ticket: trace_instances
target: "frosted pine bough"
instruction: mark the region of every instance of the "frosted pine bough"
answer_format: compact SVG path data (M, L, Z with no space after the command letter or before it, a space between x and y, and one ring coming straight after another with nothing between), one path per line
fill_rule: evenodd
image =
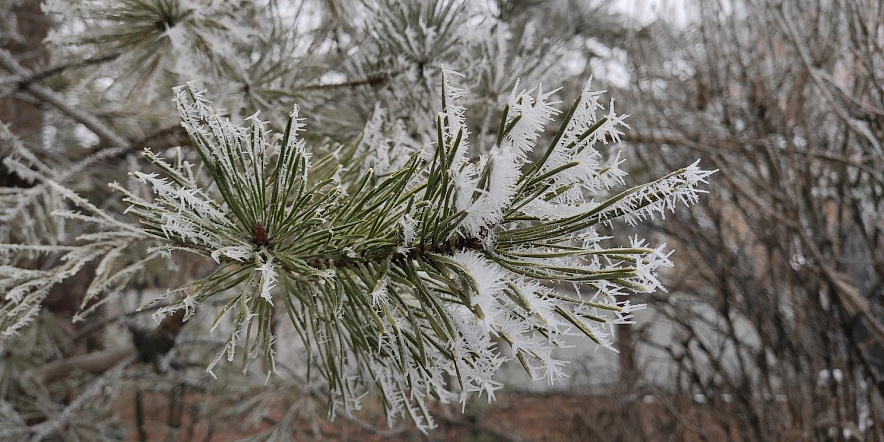
M224 359L240 357L245 366L254 354L262 354L269 371L275 372L271 308L284 309L306 346L311 372L327 385L331 409L359 410L361 397L373 387L380 393L390 422L406 415L421 428L433 428L427 401L465 401L474 391L492 398L501 385L493 376L511 354L534 379L552 383L562 378L564 362L552 355L566 335L584 335L599 345L611 348L612 326L629 322L635 306L624 295L661 289L657 268L672 266L663 245L654 249L635 237L629 247L607 246L595 227L622 218L630 224L698 200L698 187L711 173L693 165L608 198L586 199L586 195L605 195L625 183L619 153L606 161L595 146L619 142L624 117L598 103L601 93L586 89L566 114L550 145L538 145L541 132L559 111L550 100L551 92L514 90L503 112L496 142L491 151L472 160L464 108L456 104L464 92L452 85L453 72L443 73L442 111L437 115L435 141L420 146L405 134L401 124L384 122L380 110L368 124L362 138L315 159L299 136L304 127L295 108L280 139L276 140L256 115L244 128L217 114L193 84L175 89L181 119L203 161L200 167L185 162L180 154L170 162L148 150L144 153L165 175L134 172L134 177L154 188L154 198L148 201L115 184L127 197L145 232L165 243L156 250L195 252L219 262L210 275L168 294L169 303L157 312L158 318L184 308L188 319L203 301L214 296L229 298L212 327L229 315L234 331L208 370ZM570 283L574 292L552 289L551 283Z

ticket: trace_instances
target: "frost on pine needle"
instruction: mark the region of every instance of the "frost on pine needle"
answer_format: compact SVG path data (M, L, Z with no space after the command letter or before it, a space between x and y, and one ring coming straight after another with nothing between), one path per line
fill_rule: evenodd
M408 136L404 124L398 120L390 123L385 111L377 106L366 124L358 143L356 155L362 159L362 170L373 169L379 175L385 175L398 171L419 148L419 144Z
M154 252L133 260L130 251L137 240L145 238L137 227L121 220L118 216L100 208L68 187L74 179L91 165L120 153L122 149L110 148L61 167L43 163L9 131L5 125L0 124L0 139L12 147L2 163L8 170L31 184L29 188L8 187L0 195L0 291L3 295L0 305L0 348L40 314L42 303L54 288L95 263L94 276L83 292L80 310L72 317L76 322L103 303L126 290L131 280L148 262L160 256ZM86 224L70 229L66 226L71 219ZM46 263L38 271L31 268L37 259Z
M188 317L211 297L222 305L210 328L233 330L208 372L223 360L239 360L244 369L259 354L270 372L275 371L273 308L289 317L302 342L312 378L328 389L330 413L356 411L367 391L380 395L390 422L406 416L423 429L434 426L428 407L429 400L465 402L474 392L492 399L502 385L494 377L503 363L513 358L535 379L553 383L566 376L565 363L553 354L567 336L583 335L599 346L612 348L613 325L628 323L636 309L624 296L660 290L659 269L673 265L663 247L652 247L636 237L623 247L595 231L600 224L614 228L619 218L630 224L696 201L710 171L700 170L696 163L653 182L611 195L625 182L619 152L599 151L619 141L624 117L598 103L601 94L586 87L549 142L541 134L559 112L548 91L515 88L502 113L496 142L484 156L473 151L456 73L443 70L442 107L436 118L436 132L423 137L435 141L419 147L402 126L377 109L356 142L310 151L299 134L306 129L295 108L281 137L274 136L256 114L240 126L220 115L192 84L174 89L183 125L200 157L202 174L180 158L171 161L149 151L144 154L162 173L132 173L154 191L148 200L115 184L125 196L144 233L169 247L153 249L157 254L182 251L199 254L218 263L210 274L168 294L157 318L184 308Z

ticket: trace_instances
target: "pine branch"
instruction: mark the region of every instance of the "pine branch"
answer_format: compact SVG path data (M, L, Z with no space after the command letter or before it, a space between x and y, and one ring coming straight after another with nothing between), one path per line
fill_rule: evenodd
M378 384L389 416L409 415L421 429L433 427L423 397L446 398L454 394L442 383L443 373L455 373L461 391L492 394L501 386L490 378L503 359L490 340L494 335L508 342L529 374L552 382L562 377L561 363L550 355L563 336L580 332L599 345L611 347L610 324L627 322L637 306L616 299L626 291L642 293L662 288L655 271L672 265L662 247L650 248L636 237L630 247L603 248L593 226L622 218L631 224L695 200L709 173L694 164L653 181L602 199L585 201L582 188L602 194L623 182L617 156L603 164L592 144L620 140L624 116L612 113L597 118L597 94L586 87L539 163L524 168L546 121L557 112L548 100L551 92L514 92L503 115L497 143L488 156L472 163L463 109L456 104L463 92L447 81L453 73L443 72L443 108L437 117L436 140L431 152L410 151L405 161L379 175L372 166L372 155L391 157L391 141L372 133L313 164L305 143L298 136L303 127L296 107L278 143L270 141L265 123L253 117L246 128L219 115L192 85L176 88L176 101L186 130L211 182L200 182L180 156L171 162L148 150L144 154L164 175L132 172L136 178L152 187L157 197L149 201L117 185L147 234L175 244L173 248L210 257L220 264L212 273L177 290L182 296L154 314L173 329L138 345L147 361L171 347L178 326L207 298L237 288L213 321L212 330L230 313L234 330L208 369L245 348L263 353L266 368L275 371L272 313L281 303L306 346L317 352L315 363L331 390L330 403L357 401L368 381ZM543 284L563 281L591 288L599 299L558 296ZM365 158L365 168L328 167L336 161ZM353 355L356 366L342 366L341 355ZM367 126L377 130L384 125L374 120Z
M287 315L303 346L308 375L301 384L322 383L309 396L326 401L330 414L355 411L368 390L377 391L391 426L398 419L410 419L423 431L434 427L429 402L465 401L473 394L493 396L503 385L494 378L502 363L511 358L497 343L505 342L531 377L553 383L566 375L554 350L579 333L601 346L612 347L612 325L627 323L636 307L624 295L661 289L657 269L671 264L663 246L650 247L635 237L628 246L610 247L594 228L620 220L635 222L695 200L708 173L692 165L657 180L619 193L613 189L625 185L619 157L592 146L619 142L625 118L597 101L601 93L585 89L547 146L545 125L559 114L551 91L521 89L515 79L543 75L558 49L459 2L441 1L364 5L373 19L341 31L337 56L324 29L267 36L254 28L268 10L154 0L139 2L49 2L46 13L69 18L54 37L63 55L69 45L114 52L36 72L0 50L7 92L49 105L97 135L107 147L63 171L23 147L3 163L31 184L3 215L29 236L27 244L0 244L0 252L15 259L51 254L52 265L30 269L0 265L0 288L8 291L1 324L4 338L33 325L48 291L89 263L95 267L76 317L127 289L152 260L186 252L217 261L212 271L153 300L125 317L153 310L159 325L152 329L131 328L133 345L50 362L38 374L43 383L52 383L74 370L110 376L137 359L155 365L174 348L185 322L214 310L209 328L227 334L226 342L206 369L238 358L244 370L258 356L268 376L276 372L277 320ZM227 92L218 113L192 84L173 89L182 126L163 127L133 143L113 128L118 120L77 106L41 83L43 79L95 65L116 85L106 96L151 104L170 79L203 77L207 84ZM109 185L131 206L122 214L110 212L101 192L89 187L87 199L69 187L98 161L118 159L143 146L151 168L131 171L132 180ZM283 132L254 116L240 120L255 105L271 113L275 98L297 95L312 91L322 127L309 137L295 107ZM443 64L470 72L472 85L482 87L483 104L507 101L497 132L489 109L484 109L478 151L454 72L434 68ZM307 146L320 133L335 133L349 121L332 91L349 88L359 116L376 109L359 138L345 145ZM33 429L38 439L72 423L70 415L96 394L96 382L58 416ZM142 127L156 127L167 118L151 106L117 114ZM354 73L346 81L290 86L334 71ZM51 244L31 244L34 225L52 235ZM566 284L584 292L568 295L555 292L552 284ZM442 78L442 109L435 109L437 82ZM59 223L45 228L33 221L40 215ZM119 316L83 331L77 340Z

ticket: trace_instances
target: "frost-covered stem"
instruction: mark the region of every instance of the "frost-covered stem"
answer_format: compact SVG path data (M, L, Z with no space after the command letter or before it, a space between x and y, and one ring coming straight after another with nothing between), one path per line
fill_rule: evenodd
M76 121L82 124L102 139L114 146L127 146L130 142L119 135L96 116L72 105L57 93L47 88L37 84L19 82L20 89L40 100L55 107ZM14 57L6 50L0 48L0 66L16 76L28 78L31 74L29 70L20 65Z

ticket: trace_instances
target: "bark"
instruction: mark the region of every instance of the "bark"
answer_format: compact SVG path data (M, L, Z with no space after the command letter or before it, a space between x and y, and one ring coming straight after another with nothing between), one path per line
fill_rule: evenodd
M32 70L37 69L45 65L49 58L47 48L41 43L49 31L48 21L40 9L40 1L32 0L24 2L21 6L12 6L18 38L10 38L0 46L11 54L22 67ZM0 98L0 120L5 124L9 124L12 132L23 142L28 143L39 144L41 132L43 125L43 112L41 103L13 95Z

